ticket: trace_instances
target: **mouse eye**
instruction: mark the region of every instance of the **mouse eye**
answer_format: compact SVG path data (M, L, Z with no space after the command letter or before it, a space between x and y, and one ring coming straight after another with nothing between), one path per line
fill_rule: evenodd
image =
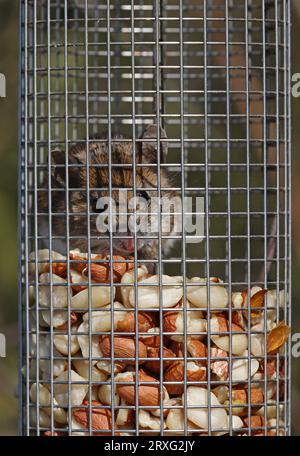
M138 191L136 192L138 193L136 193L138 197L140 197L146 200L146 201L150 201L150 196L146 191L142 190Z

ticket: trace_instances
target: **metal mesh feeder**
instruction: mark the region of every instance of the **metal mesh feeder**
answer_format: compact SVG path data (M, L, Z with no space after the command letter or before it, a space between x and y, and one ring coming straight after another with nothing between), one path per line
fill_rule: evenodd
M282 435L290 434L290 355L289 334L291 321L290 108L290 0L137 0L132 2L81 0L21 0L21 127L20 150L20 320L22 324L20 367L20 432L24 435Z

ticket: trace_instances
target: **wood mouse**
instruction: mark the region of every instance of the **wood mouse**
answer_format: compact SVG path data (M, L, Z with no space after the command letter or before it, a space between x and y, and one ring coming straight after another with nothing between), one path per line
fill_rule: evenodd
M148 212L147 219L150 226L155 216L157 222L157 215L150 214L151 210L152 198L159 197L158 184L161 190L160 196L164 198L174 198L180 202L180 196L176 191L170 190L173 186L166 167L160 167L160 180L158 176L157 126L152 124L146 127L139 141L135 144L136 165L134 173L133 144L125 135L112 135L111 148L111 160L109 160L109 147L106 134L93 139L89 143L88 165L89 173L87 173L87 159L86 142L79 143L70 148L68 154L68 168L66 174L66 161L65 152L61 150L51 151L51 198L48 191L48 177L43 181L42 188L38 193L39 234L49 239L49 208L51 212L52 248L66 254L67 248L67 235L69 231L69 249L79 248L82 252L88 252L88 231L90 231L90 241L91 253L109 253L109 232L99 233L96 223L98 215L104 212L103 207L99 210L97 206L99 198L108 197L110 183L112 190L111 195L118 208L119 189L127 189L128 201L133 196L134 182L135 180L136 196L143 198L148 206ZM145 259L149 260L158 258L158 233L152 233L137 231L137 247L138 259ZM134 255L135 249L133 233L128 229L126 233L112 233L113 254L125 256ZM182 216L176 215L161 214L161 220L164 236L174 236L176 226L180 226ZM160 128L160 161L164 163L168 150L167 135L164 129ZM161 239L161 248L164 256L174 243L174 239ZM90 189L89 204L87 197L88 180ZM66 216L67 210L69 215L68 220ZM68 208L66 203L68 195Z

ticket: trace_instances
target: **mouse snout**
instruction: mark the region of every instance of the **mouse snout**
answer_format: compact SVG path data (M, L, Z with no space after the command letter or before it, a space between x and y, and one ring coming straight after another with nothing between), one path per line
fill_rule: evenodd
M121 242L123 248L129 253L133 253L135 249L135 245L133 237L132 238L128 237L129 238L125 238L119 241Z

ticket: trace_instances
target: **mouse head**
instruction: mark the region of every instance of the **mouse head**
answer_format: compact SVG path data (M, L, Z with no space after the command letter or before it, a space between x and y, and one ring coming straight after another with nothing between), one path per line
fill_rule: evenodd
M110 238L112 238L114 252L125 255L132 254L135 249L132 224L136 207L132 201L143 203L144 222L137 233L137 250L154 247L153 235L149 235L149 226L154 226L153 217L158 218L158 214L151 214L151 203L159 195L165 197L174 197L174 192L167 190L158 191L158 183L161 189L171 187L169 177L165 168L158 166L159 161L163 165L168 151L167 136L165 130L159 128L159 142L157 125L149 125L135 144L129 138L119 135L113 135L110 142L105 135L89 141L89 149L87 154L87 143L79 143L70 148L67 159L64 152L60 150L55 150L51 153L52 167L51 181L52 191L52 221L54 236L57 232L61 236L67 233L66 212L69 219L70 246L74 248L87 249L89 241L94 253L109 251ZM43 212L48 211L48 192L38 198ZM124 220L124 205L121 209L120 195L122 195L122 204L125 204L125 197L130 204L125 211L127 215L127 225ZM121 215L122 217L122 231L120 232ZM114 228L105 230L105 223L107 227ZM99 231L99 219L102 224Z

